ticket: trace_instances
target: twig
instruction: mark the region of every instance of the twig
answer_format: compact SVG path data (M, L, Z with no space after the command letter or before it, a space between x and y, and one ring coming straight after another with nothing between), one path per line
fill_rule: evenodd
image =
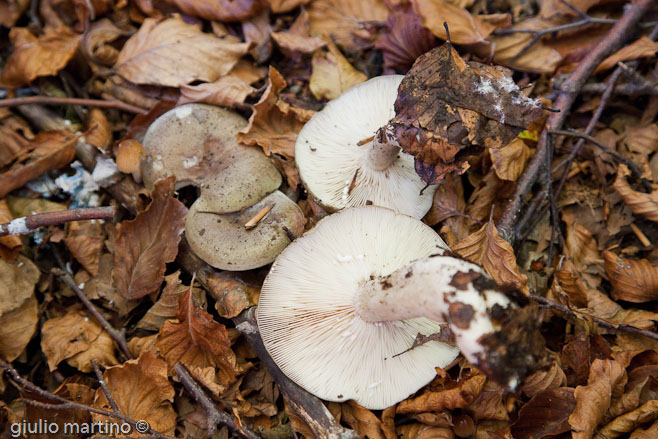
M105 381L96 361L92 358L91 363L100 386L108 401L112 409L116 413L120 413L118 405L114 399Z
M15 219L8 223L0 224L0 236L11 235L17 235L30 233L36 229L42 227L61 224L74 221L89 220L93 219L112 220L115 214L115 208L112 206L88 208L80 208L37 214L25 217Z
M645 95L658 96L658 88L654 87L647 87L637 84L629 83L617 84L613 90L613 95L634 96L641 96ZM581 91L585 94L600 94L605 91L607 84L605 83L589 83L584 85Z
M183 364L179 362L174 367L176 374L185 388L204 409L207 415L208 436L212 437L216 431L217 424L223 424L241 436L248 439L258 439L259 437L256 433L244 426L238 426L230 415L219 411L205 393Z
M135 106L118 100L109 100L87 99L63 97L35 96L29 96L27 97L20 97L0 100L0 107L11 107L30 104L63 105L79 105L103 108L111 108L139 114L146 114L147 110Z
M506 206L498 226L502 236L512 243L516 238L514 234L514 225L523 203L533 186L548 155L548 131L561 129L565 121L570 109L583 85L601 61L608 55L619 48L623 44L626 34L634 28L654 3L652 0L640 0L630 5L622 16L606 35L583 59L576 67L567 80L564 88L557 97L553 108L562 110L558 113L551 113L548 117L545 130L541 133L535 153L523 174L518 181L513 194Z
M599 326L612 330L627 332L635 335L639 335L656 340L658 340L658 333L651 331L641 329L631 325L621 324L616 324L612 323L607 320L594 316L588 314L578 310L574 310L567 306L538 295L530 294L528 297L535 302L542 306L562 312L573 318L578 318L580 316L590 319Z
M51 271L73 290L76 295L99 323L109 334L116 343L123 354L129 359L133 359L125 339L122 333L113 328L110 324L98 310L94 304L90 301L84 293L78 286L73 278L63 270L54 267Z

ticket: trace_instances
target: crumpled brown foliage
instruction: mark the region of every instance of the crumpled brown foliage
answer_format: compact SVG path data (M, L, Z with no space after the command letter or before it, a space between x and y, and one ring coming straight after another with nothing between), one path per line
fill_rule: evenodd
M330 40L327 44L329 51L323 51L317 50L314 54L312 60L312 73L309 84L309 88L317 100L324 99L330 100L338 97L350 88L366 80L367 76L354 68Z
M188 289L179 279L180 271L177 271L164 277L166 284L158 300L146 313L138 323L136 327L148 330L159 330L165 322L167 320L176 318L180 299Z
M635 191L631 188L626 179L631 173L626 165L620 164L618 168L617 176L613 186L633 212L634 214L641 215L650 220L658 222L658 189L649 194Z
M447 40L447 35L444 23L448 24L451 42L455 44L469 44L484 43L489 35L495 27L473 15L465 9L454 4L454 2L445 0L413 0L414 9L423 19L423 24L440 39Z
M176 6L184 13L209 20L213 20L225 22L240 21L250 18L256 14L261 7L259 0L222 0L216 1L194 0L166 0L167 2Z
M418 396L406 399L398 404L396 412L400 414L418 413L457 409L466 407L474 401L483 389L486 379L485 375L474 375L470 377L463 378L458 382L435 391L429 390L425 391Z
M519 417L511 427L512 434L515 439L541 439L545 437L551 437L571 430L568 420L570 416L576 407L576 401L574 397L574 389L567 387L560 387L542 391L533 396L531 400L524 404L519 411Z
M616 300L623 300L636 303L646 302L658 299L658 267L653 266L647 259L628 259L617 255L607 250L603 255L605 262L605 268L613 288L611 296Z

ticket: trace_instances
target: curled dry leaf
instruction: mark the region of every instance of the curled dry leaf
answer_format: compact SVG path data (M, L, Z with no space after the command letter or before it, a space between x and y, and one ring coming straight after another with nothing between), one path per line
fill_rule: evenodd
M333 43L329 40L328 45L328 51L318 51L313 55L312 64L312 74L310 80L309 87L316 99L335 99L350 88L366 80L367 76L353 67L347 60Z
M308 4L310 0L269 0L268 2L272 12L277 14L281 13L288 12L302 5Z
M637 428L637 429L633 431L629 438L630 439L652 439L658 436L658 422L654 422L653 424L645 429L641 428Z
M312 53L316 50L325 45L325 41L320 38L310 36L310 26L308 12L304 8L288 30L283 32L273 32L271 35L273 40L285 51L308 53Z
M557 361L553 361L549 368L536 371L525 379L522 385L521 389L524 394L528 396L533 397L542 392L564 386L567 382L566 376L564 372Z
M382 422L369 410L361 406L352 400L351 400L341 405L342 413L341 419L348 425L359 433L361 437L366 437L374 439L385 439L382 429Z
M446 174L453 172L461 175L469 166L466 158L486 148L500 148L506 145L543 113L538 100L528 98L511 79L511 72L503 67L495 67L473 62L466 63L448 42L419 57L400 85L395 106L396 115L389 123L387 129L391 130L404 151L414 156L416 171L424 181L431 184L442 182Z
M112 367L105 370L103 378L121 413L130 419L146 421L152 429L168 435L173 435L176 425L176 413L172 406L175 393L167 377L167 365L150 352L145 352L136 360L130 360L119 366ZM97 388L93 407L108 410L112 409L102 389ZM94 422L115 422L115 420L96 414L92 414ZM130 435L137 437L141 434L135 431Z
M84 51L90 58L94 62L106 66L113 66L119 55L119 50L109 43L111 43L120 37L131 35L135 30L124 30L116 26L109 18L104 18L92 23L90 27L84 35L82 43L82 47Z
M484 419L508 421L509 417L507 409L503 401L503 389L491 381L485 383L485 387L483 390L471 404L466 409L472 416L473 420L478 421Z
M486 42L486 39L495 27L488 23L481 20L475 16L471 15L469 11L456 5L452 2L445 0L413 0L414 8L423 19L423 25L442 40L447 40L447 36L444 23L447 23L449 28L451 41L455 44L474 44Z
M605 262L605 269L608 274L609 280L613 287L612 296L615 300L622 300L637 303L642 303L658 299L658 267L653 266L647 259L627 259L617 255L607 250L603 255Z
M235 317L246 308L257 304L260 293L259 288L247 284L230 272L225 271L221 272L212 273L207 282L208 291L215 300L215 308L220 316L226 318L231 318Z
M180 87L181 95L177 104L182 105L187 103L198 102L219 106L230 107L234 107L238 104L243 104L246 98L256 90L247 83L247 82L233 74L229 74L209 83L203 83L196 85L184 85Z
M398 404L396 412L400 414L418 413L447 410L451 410L459 408L465 408L474 401L481 392L484 386L486 379L485 375L475 375L470 377L464 378L450 386L436 391L426 391L418 396L407 399Z
M533 150L528 147L522 139L516 137L512 142L500 149L489 149L490 156L492 161L492 165L497 175L501 180L515 181L522 175L526 163L533 154Z
M256 14L261 6L259 0L217 0L213 1L199 0L165 0L169 3L174 5L186 14L202 18L213 21L227 22L240 21L248 19Z
M8 235L0 237L0 258L1 258L9 262L14 262L22 245L22 241L18 235ZM10 211L6 200L2 199L0 201L0 223L7 223L13 220L15 218Z
M65 360L70 365L85 373L90 373L93 369L91 362L93 360L97 363L106 367L116 365L118 362L114 354L114 342L110 335L106 331L102 331L97 338L93 340L87 349Z
M3 6L0 10L0 25L1 25L7 28L12 28L16 22L23 14L30 4L30 0L9 0L3 4Z
M106 151L111 141L113 140L112 135L112 130L106 117L102 110L98 108L92 108L89 112L87 124L87 131L85 137L86 143L93 145L101 150Z
M655 421L658 417L658 400L655 399L647 402L633 411L624 414L618 417L600 429L599 432L607 438L614 439L618 438L649 422Z
M398 434L401 439L454 439L455 435L452 428L427 426L427 425L414 423L415 424L409 424L403 425L398 428Z
M528 292L527 281L527 277L519 272L514 253L510 244L501 237L494 223L491 219L487 224L483 225L479 230L460 242L453 246L452 250L466 259L477 264L482 266L493 279L500 285L511 286L518 290L526 293Z
M178 307L180 299L189 288L182 284L179 278L180 270L165 276L166 284L159 299L147 312L137 325L138 328L157 331L162 327L166 320L176 318L178 311Z
M8 362L12 362L19 357L35 333L38 321L38 303L34 295L24 301L22 305L10 311L0 315L0 358Z
M29 259L21 255L13 262L10 263L0 258L0 316L18 308L27 300L33 296L34 292L34 288L40 277L40 272L37 266Z
M104 243L104 238L100 236L77 235L64 238L64 242L74 258L84 267L84 269L94 276L98 274L101 255Z
M15 88L28 84L38 77L54 75L66 66L75 53L81 40L81 35L75 34L67 28L62 27L54 29L48 28L42 36L37 37L26 28L15 28L11 30L9 36L14 48L6 62L0 77L0 82L4 87Z
M210 367L218 367L220 372L220 381L224 386L232 383L237 373L237 362L236 357L230 347L230 341L225 326L215 321L211 315L206 312L196 304L190 289L180 298L177 315L178 321L170 320L165 322L158 335L157 346L161 354L165 359L171 370L178 361L187 365L203 368Z
M653 57L658 51L658 43L645 36L643 36L631 43L627 45L612 55L603 60L597 67L594 73L598 73L607 70L616 66L618 62L624 62L642 58Z
M119 294L129 300L135 300L155 292L161 285L166 267L166 263L172 262L177 255L180 236L184 229L184 225L187 209L182 203L173 197L174 178L170 177L156 183L151 196L153 202L143 211L138 213L135 219L131 221L125 221L120 224L114 242L115 247L113 278L114 284Z
M541 439L548 436L551 437L572 430L568 420L576 407L576 400L574 396L574 388L560 387L551 389L545 390L537 394L520 409L518 418L511 427L512 436L516 439Z
M122 172L128 174L138 173L140 170L140 161L145 154L144 149L141 143L134 139L126 139L121 141L120 141L115 155L117 169Z
M613 186L633 212L634 214L641 215L652 221L658 222L658 190L655 190L650 194L633 191L625 178L631 174L627 166L623 164L619 164L618 170L616 178Z
M250 54L258 64L263 64L269 59L272 53L273 47L270 35L272 31L270 24L269 10L263 9L260 13L241 23L242 27L242 33L246 42L251 44Z
M211 82L228 73L249 48L249 43L236 43L223 40L207 33L203 33L198 26L186 23L177 16L159 22L154 19L146 19L138 31L124 45L114 67L118 75L134 83L178 87L196 80Z

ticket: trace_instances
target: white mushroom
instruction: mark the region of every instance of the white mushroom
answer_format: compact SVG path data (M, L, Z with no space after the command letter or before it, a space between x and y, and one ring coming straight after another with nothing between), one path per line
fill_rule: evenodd
M478 365L488 354L480 343L481 337L498 329L489 316L496 305L505 308L511 304L507 297L489 288L492 282L477 265L449 256L441 256L448 247L434 231L416 219L376 206L343 210L320 221L316 227L286 248L277 258L263 285L257 312L258 324L266 348L281 370L295 382L313 394L330 401L354 400L369 409L383 409L407 397L429 382L435 375L435 367L445 367L455 359L459 351L451 345L432 341L408 351L418 333L429 335L446 329L438 322L447 322L458 346L469 361ZM484 287L475 287L478 280L484 280Z
M394 105L402 75L394 75L373 78L350 89L338 98L330 102L306 124L298 135L295 147L295 160L305 187L315 200L329 210L334 211L349 207L370 204L387 207L416 218L422 218L431 206L436 186L427 187L414 170L414 157L401 151L393 136L383 128L395 116Z

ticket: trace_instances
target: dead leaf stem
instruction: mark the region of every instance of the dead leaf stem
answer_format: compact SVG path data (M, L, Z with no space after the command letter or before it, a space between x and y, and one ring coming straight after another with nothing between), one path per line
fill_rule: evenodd
M654 3L650 0L640 0L631 5L606 35L583 59L576 67L564 84L564 87L555 101L553 108L559 110L559 113L551 113L548 118L545 129L541 133L535 154L528 165L523 175L519 178L513 194L506 206L499 224L499 228L504 238L511 242L516 240L515 224L522 207L523 200L525 200L536 180L548 157L549 139L549 131L561 129L575 100L586 81L604 58L621 47L628 33L634 31L638 23L642 19Z
M116 210L114 206L107 206L106 207L86 208L79 208L52 212L42 213L16 219L8 223L0 224L0 236L13 235L17 235L29 233L41 227L64 224L68 222L97 219L109 220L113 220Z
M242 437L249 439L259 439L258 435L247 427L243 425L237 425L231 416L218 410L215 405L208 397L203 390L182 363L178 362L174 367L176 374L185 388L204 409L207 414L207 434L212 437L216 431L217 424L224 424L230 429Z
M63 270L57 268L53 268L52 273L61 279L65 284L71 288L80 300L104 329L109 333L110 337L114 340L121 351L127 359L133 359L125 339L122 333L113 328L110 324L98 310L95 306L78 286L74 279L67 273Z
M110 108L117 109L132 113L142 114L146 114L148 110L117 100L87 99L63 97L35 96L24 97L5 99L0 100L0 107L11 107L23 105L34 104L59 105L78 105L103 108Z

